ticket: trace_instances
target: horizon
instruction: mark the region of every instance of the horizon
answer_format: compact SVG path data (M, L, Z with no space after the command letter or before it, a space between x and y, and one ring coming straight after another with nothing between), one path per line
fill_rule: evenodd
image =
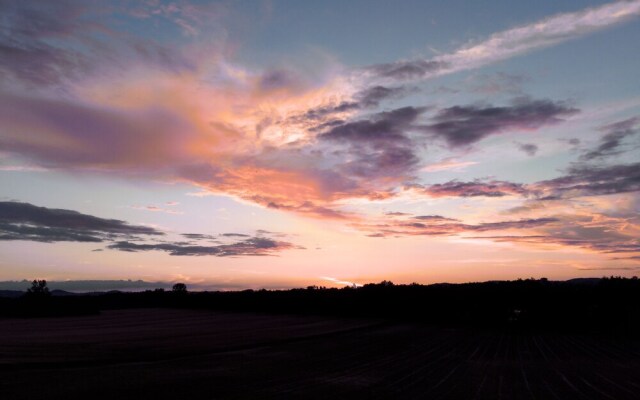
M244 289L269 288L340 287L389 280L398 284L464 283L539 278L559 281L597 276L635 277L640 269L640 56L640 0L607 2L587 0L525 4L405 1L398 5L382 1L325 2L164 0L137 2L115 1L19 2L1 2L0 61L0 282L39 278L52 282L116 282L122 277L144 282L184 282L187 286Z
M505 280L471 281L462 282L398 283L386 280L378 282L368 282L357 284L339 286L333 285L326 286L310 285L306 287L291 286L287 287L230 287L220 286L213 283L199 282L186 285L189 292L204 292L211 291L234 292L249 290L259 291L263 290L272 291L307 289L311 287L322 289L360 288L366 285L376 285L388 282L396 286L410 286L418 284L423 286L440 285L455 285L478 284L501 282L536 281L561 282L601 280L613 278L632 279L637 279L637 276L625 277L610 275L612 276L571 278L564 280L549 280L544 277L538 279L530 277ZM115 291L124 292L135 292L152 291L156 289L170 290L174 284L185 282L171 281L149 281L125 279L121 280L79 280L57 281L45 281L49 290L81 294L86 293L102 293ZM18 280L0 281L0 291L26 291L31 285L33 280L22 279Z

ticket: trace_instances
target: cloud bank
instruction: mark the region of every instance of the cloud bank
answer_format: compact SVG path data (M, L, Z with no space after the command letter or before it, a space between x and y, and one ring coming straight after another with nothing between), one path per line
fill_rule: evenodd
M303 249L288 242L267 237L272 233L263 230L253 237L247 234L231 233L224 233L218 236L188 233L182 235L189 240L204 240L207 244L180 241L168 242L158 237L165 237L166 233L150 227L130 224L121 220L101 218L71 210L40 207L28 203L14 202L0 202L0 241L32 241L49 243L60 242L79 242L108 243L107 248L121 251L134 252L155 250L164 251L174 256L261 256L274 255L281 251L292 249ZM240 241L224 244L211 244L212 241L220 238L244 238Z

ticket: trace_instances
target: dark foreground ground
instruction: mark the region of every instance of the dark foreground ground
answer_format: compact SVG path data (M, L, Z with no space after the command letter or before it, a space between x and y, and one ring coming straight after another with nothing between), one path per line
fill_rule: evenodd
M635 339L597 335L522 332L506 329L491 330L470 328L448 329L417 324L368 319L297 316L280 316L195 310L153 309L108 310L94 316L26 319L10 318L0 319L0 398L8 400L34 398L61 399L159 399L292 398L340 399L345 398L557 399L640 399L640 343Z

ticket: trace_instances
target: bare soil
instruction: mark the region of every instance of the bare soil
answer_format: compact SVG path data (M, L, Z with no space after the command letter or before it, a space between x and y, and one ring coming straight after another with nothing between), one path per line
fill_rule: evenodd
M438 328L417 324L392 323L380 320L301 316L286 316L169 309L135 309L104 312L98 316L30 319L0 319L0 398L9 400L38 397L52 399L165 399L305 398L326 399L359 398L500 399L640 399L640 344L635 340L602 336Z

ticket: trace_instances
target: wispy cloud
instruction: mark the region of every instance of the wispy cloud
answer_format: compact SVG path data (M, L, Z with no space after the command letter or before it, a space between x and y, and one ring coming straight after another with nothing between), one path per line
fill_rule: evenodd
M537 145L533 143L522 143L516 142L516 145L519 150L523 152L529 156L535 156L539 149L538 145Z
M139 206L141 205L133 205L135 206L131 206L131 208L139 210L154 212L161 212L169 214L178 215L183 214L183 212L171 209L161 207L153 205Z
M604 133L597 147L581 155L580 159L588 161L602 158L619 154L625 151L622 147L624 139L640 133L640 117L633 117L600 127L599 130Z
M557 44L626 22L640 15L640 1L619 1L571 13L558 14L533 23L524 25L493 34L488 39L467 45L451 53L442 54L430 59L421 59L374 65L365 70L369 79L404 80L426 79L450 73L478 68L482 66Z
M447 158L439 162L427 165L422 168L422 171L429 172L435 172L451 170L463 170L469 166L478 164L478 162L472 161L459 161L454 158Z
M428 216L422 216L398 218L388 218L382 221L375 223L354 223L353 226L363 231L368 232L370 237L391 237L414 236L455 236L467 233L494 231L527 230L532 228L555 223L559 220L555 218L534 218L493 222L486 222L475 224L467 224L455 219L434 215Z

